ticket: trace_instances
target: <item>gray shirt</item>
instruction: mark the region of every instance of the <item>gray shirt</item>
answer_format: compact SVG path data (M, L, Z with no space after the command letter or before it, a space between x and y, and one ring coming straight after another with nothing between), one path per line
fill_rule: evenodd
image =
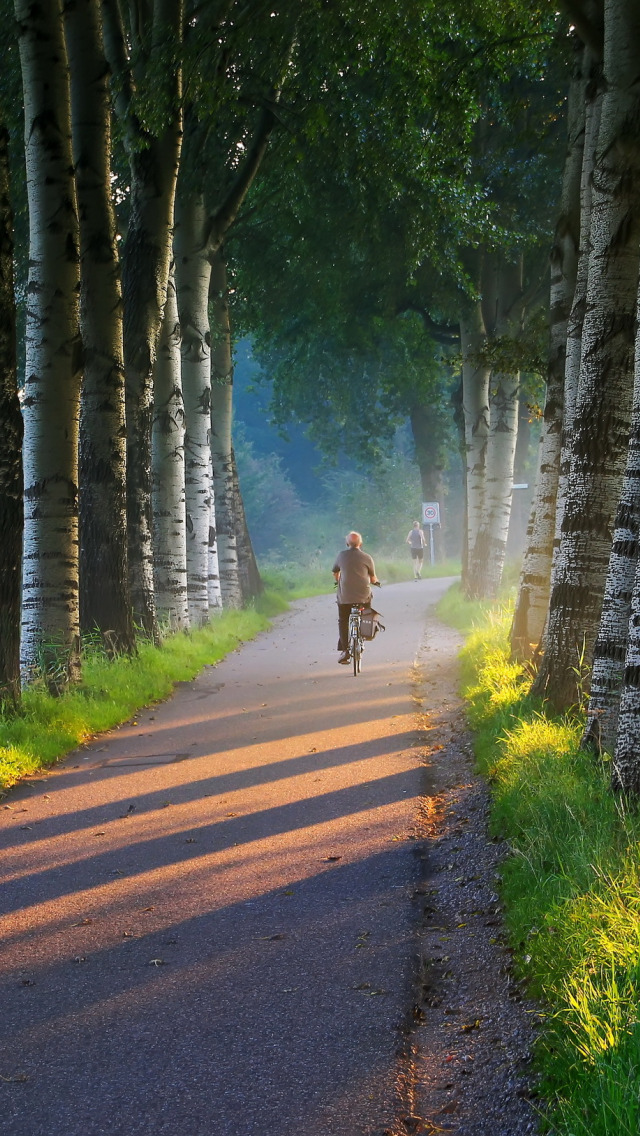
M358 548L351 547L343 550L337 555L332 571L340 573L337 596L337 603L351 603L368 602L372 594L370 584L371 579L376 575L374 562L371 556Z

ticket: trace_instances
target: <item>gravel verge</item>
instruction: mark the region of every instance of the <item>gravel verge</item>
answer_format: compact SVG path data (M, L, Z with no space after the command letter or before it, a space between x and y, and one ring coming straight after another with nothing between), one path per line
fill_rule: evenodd
M400 1085L404 1106L397 1131L417 1134L454 1133L458 1136L523 1136L537 1131L536 1081L529 1062L540 1019L537 1005L527 999L523 987L514 978L498 891L501 864L506 853L505 844L491 839L488 828L490 799L487 783L474 771L472 740L465 724L464 706L455 693L458 680L455 656L461 637L432 618L427 621L423 648L414 668L414 699L419 720L426 784L415 836L423 876L415 892L418 946L414 1003L407 1026Z

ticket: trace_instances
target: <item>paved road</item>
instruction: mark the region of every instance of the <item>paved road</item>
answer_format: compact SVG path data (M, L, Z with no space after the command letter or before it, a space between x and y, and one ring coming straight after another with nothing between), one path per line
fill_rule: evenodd
M365 652L361 677L337 665L334 597L320 597L297 604L266 633L190 683L181 684L174 697L74 754L44 779L29 781L0 804L0 930L0 1132L17 1136L96 1136L100 1133L157 1136L372 1136L395 1126L399 1030L408 1005L414 930L409 899L416 873L412 827L425 773L416 756L410 670L423 645L424 614L450 581L424 581L386 587L377 598L389 628Z

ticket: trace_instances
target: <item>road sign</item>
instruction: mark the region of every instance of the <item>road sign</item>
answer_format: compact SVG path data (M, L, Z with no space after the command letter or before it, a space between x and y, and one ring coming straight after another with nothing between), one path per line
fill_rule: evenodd
M430 525L440 524L439 502L422 502L422 523Z

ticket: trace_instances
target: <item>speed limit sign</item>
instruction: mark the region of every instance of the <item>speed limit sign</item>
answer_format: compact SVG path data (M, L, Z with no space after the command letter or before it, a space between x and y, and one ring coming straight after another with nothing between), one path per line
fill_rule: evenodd
M440 523L439 504L438 502L423 502L422 507L422 523L425 524L432 525Z

